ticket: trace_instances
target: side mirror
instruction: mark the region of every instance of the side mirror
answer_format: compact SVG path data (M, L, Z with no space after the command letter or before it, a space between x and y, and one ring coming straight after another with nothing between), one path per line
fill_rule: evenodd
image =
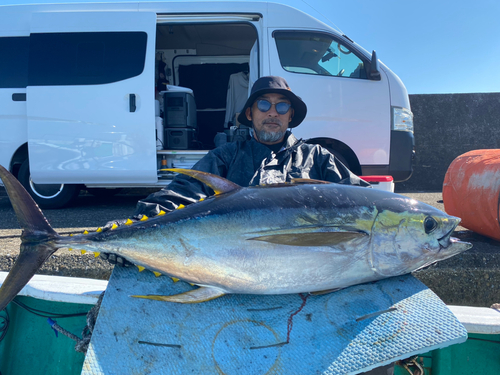
M380 80L381 78L380 72L379 69L379 63L377 57L376 51L374 50L373 49L371 62L370 79L373 80Z

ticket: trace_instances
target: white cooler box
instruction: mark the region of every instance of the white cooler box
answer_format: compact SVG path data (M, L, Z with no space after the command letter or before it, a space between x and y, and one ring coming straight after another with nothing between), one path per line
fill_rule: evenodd
M393 177L391 176L360 176L360 178L371 184L373 188L381 190L389 191L390 192L394 192L394 184Z

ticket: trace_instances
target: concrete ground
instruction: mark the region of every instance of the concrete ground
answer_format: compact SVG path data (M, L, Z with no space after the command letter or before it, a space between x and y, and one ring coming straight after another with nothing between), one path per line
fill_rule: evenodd
M482 306L488 307L492 304L500 302L500 243L459 227L453 236L473 243L474 247L466 252L415 273L418 278L432 289L447 304L459 305ZM73 233L81 233L85 230L91 231L111 220L130 216L134 210L136 202L150 192L146 190L129 189L114 197L105 199L99 199L88 194L81 194L73 207L56 210L45 210L44 214L57 232L66 234ZM44 265L38 273L45 274L103 279L109 279L112 267L108 262L89 254L81 254L75 251L59 250ZM10 271L19 251L21 231L12 208L3 188L0 188L0 271ZM442 197L440 192L412 193L402 194L426 203L443 210Z

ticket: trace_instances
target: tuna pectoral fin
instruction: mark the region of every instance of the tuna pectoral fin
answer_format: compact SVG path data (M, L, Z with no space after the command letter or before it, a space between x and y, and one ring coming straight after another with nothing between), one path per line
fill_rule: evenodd
M181 303L198 303L208 301L217 298L226 294L225 292L219 289L211 287L198 287L200 288L183 293L175 295L170 296L152 295L147 295L143 296L139 295L134 295L131 297L149 299L161 301Z
M282 234L268 235L251 238L249 239L268 242L276 244L295 246L305 246L310 247L325 246L336 247L351 240L365 237L368 235L363 232L345 231L340 232L324 232L288 234Z
M4 309L14 298L29 281L40 267L56 250L52 246L41 244L22 244L21 247L20 254L11 270L0 289L0 310Z

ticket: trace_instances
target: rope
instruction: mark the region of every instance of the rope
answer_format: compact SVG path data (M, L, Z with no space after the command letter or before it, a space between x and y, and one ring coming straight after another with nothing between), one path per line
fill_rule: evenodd
M86 320L87 324L82 331L82 338L75 335L61 327L54 319L48 318L48 323L50 324L52 329L56 332L56 337L58 332L68 337L76 342L75 351L83 353L87 352L88 348L95 325L104 294L104 292L102 292L97 302L86 315Z
M48 323L55 332L57 338L59 332L73 340L76 341L75 350L78 352L86 353L94 328L102 300L104 296L104 292L102 292L96 304L92 307L88 313L62 314L56 314L30 307L19 301L15 300L11 301L15 304L33 314L38 316L47 318ZM81 316L86 314L86 320L87 324L82 331L82 338L80 338L60 326L54 319ZM0 315L0 342L5 338L10 322L10 318L7 309L0 311L5 315Z
M78 352L86 353L88 348L95 325L100 308L105 292L103 291L99 297L97 302L91 309L87 315L87 324L84 328L82 332L82 341L79 346L78 342L74 349Z
M0 315L0 342L4 339L7 333L8 328L10 323L10 318L7 310L5 309L0 312L3 312L5 315L6 316Z

